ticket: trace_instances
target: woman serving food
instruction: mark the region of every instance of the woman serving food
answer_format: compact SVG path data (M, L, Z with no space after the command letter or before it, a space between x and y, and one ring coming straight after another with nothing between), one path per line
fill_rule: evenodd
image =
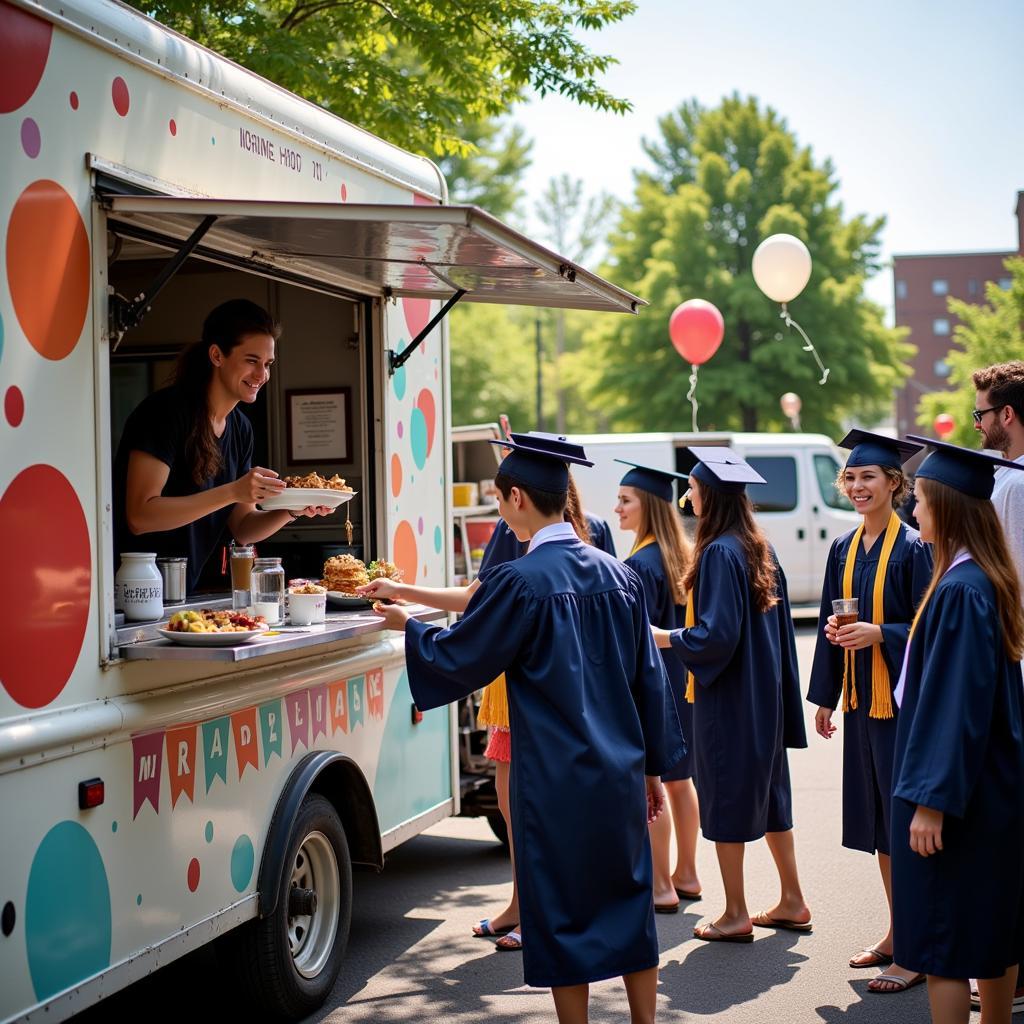
M252 466L253 430L238 403L252 404L269 377L280 327L263 308L245 299L233 299L213 309L204 322L201 340L182 352L173 384L146 397L129 417L115 459L113 484L115 504L114 539L116 557L127 551L150 550L165 556L187 556L187 590L193 590L207 561L228 531L237 543L249 544L261 541L301 515L310 517L331 514L326 506L309 506L301 511L257 511L256 503L279 493L287 486L274 470Z

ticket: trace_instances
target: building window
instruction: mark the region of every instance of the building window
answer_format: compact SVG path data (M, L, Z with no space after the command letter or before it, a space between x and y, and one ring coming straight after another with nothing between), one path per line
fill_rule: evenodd
M976 296L979 292L979 284L978 280L974 278L970 278L968 282L968 294L971 296Z
M946 318L935 318L933 321L933 333L937 336L948 336L950 333L950 321Z
M895 291L896 299L903 300L907 298L907 284L905 280L897 280L895 286Z
M1011 288L1012 283L1011 278L1007 277L1003 277L998 279L998 285L1000 289L1008 292Z
M934 374L938 377L943 379L948 377L951 371L951 367L946 360L936 360L933 366Z
M947 280L943 279L933 279L932 284L932 294L938 296L943 296L948 294L949 289Z

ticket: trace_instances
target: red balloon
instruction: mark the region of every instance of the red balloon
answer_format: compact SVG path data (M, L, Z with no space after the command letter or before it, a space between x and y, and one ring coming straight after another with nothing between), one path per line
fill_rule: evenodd
M955 422L952 416L946 413L938 414L933 423L933 427L936 434L942 439L952 433L955 428Z
M724 336L724 320L719 310L710 302L700 299L692 299L679 304L671 315L669 322L669 333L673 346L686 361L694 365L701 365L711 358L718 348Z

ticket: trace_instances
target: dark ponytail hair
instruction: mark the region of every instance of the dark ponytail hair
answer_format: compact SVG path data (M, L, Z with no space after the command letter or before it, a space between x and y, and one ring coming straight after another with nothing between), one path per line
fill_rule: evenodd
M209 410L209 388L213 367L209 354L210 347L216 345L226 357L248 334L268 334L276 341L280 335L280 325L260 306L246 299L233 299L218 306L209 313L204 322L201 339L184 349L179 357L173 381L179 391L192 426L186 441L185 451L192 468L192 480L200 486L217 474L221 466L221 453L217 438L213 431Z

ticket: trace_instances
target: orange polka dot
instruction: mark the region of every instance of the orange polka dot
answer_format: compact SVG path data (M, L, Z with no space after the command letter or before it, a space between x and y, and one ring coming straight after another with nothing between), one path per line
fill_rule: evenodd
M403 520L398 525L395 532L392 547L392 559L396 565L403 573L403 578L406 583L415 584L418 571L418 553L414 529L409 522Z
M393 454L391 460L391 488L393 496L397 498L400 493L402 485L402 466L400 458L397 454Z
M39 180L28 186L16 201L9 221L6 244L6 258L8 283L17 318L29 342L44 358L62 360L73 350L82 333L90 296L90 259L88 235L79 210L67 192L53 180Z

